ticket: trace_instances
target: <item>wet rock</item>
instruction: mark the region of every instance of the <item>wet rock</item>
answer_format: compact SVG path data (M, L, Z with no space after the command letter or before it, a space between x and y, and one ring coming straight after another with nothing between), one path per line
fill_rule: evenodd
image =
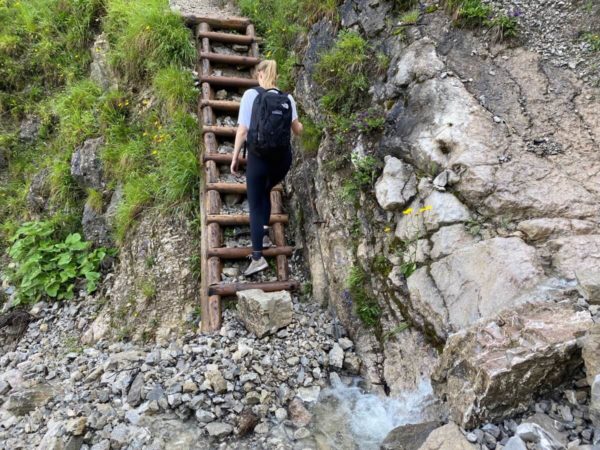
M440 360L433 374L434 389L438 394L446 396L453 420L466 426L475 426L483 421L506 418L523 411L540 391L558 385L570 376L578 366L580 359L576 339L593 325L588 311L579 311L571 304L547 304L540 303L524 305L501 313L495 320L479 323L449 337ZM509 396L505 395L509 388L513 394Z
M240 319L246 328L260 338L268 334L271 334L291 323L293 311L291 297L289 291L282 291L266 293L258 289L244 290L237 293L238 301L237 307Z
M416 176L411 166L396 158L389 155L385 157L385 166L382 174L375 184L375 191L378 203L384 210L397 210L403 207L416 193Z
M343 366L344 358L344 352L337 342L335 343L329 353L329 361L331 366L340 370Z
M434 429L435 430L442 425L438 422L427 422L425 423L405 425L397 427L390 431L384 440L381 445L381 450L418 450Z
M288 410L289 416L294 426L299 427L307 426L311 422L312 418L312 414L308 411L303 402L300 398L295 398L289 403Z
M81 188L90 188L98 190L102 190L105 186L103 178L103 170L100 156L101 148L104 143L104 137L97 137L99 138L87 139L73 154L71 160L71 175Z
M239 436L244 436L252 432L258 423L260 418L250 410L246 409L241 413L239 417L237 426L239 431L238 432Z
M482 318L494 316L499 310L517 306L527 301L527 297L521 295L523 291L533 287L542 280L543 271L537 259L536 251L518 238L493 238L461 249L433 263L428 267L419 268L408 278L407 284L410 295L410 306L414 315L433 328L440 339L445 339L449 332L457 331Z
M443 426L432 431L431 432L425 441L419 448L419 450L476 450L476 446L468 442L456 424L451 422Z

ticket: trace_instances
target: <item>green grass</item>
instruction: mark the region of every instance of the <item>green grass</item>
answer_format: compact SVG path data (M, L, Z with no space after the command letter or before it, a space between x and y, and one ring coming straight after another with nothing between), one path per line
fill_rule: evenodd
M590 48L593 52L597 52L600 51L600 33L596 33L588 32L589 33L584 33L583 38L584 41L588 44L589 44Z
M446 10L453 15L454 23L459 26L463 26L468 28L483 27L491 29L495 40L499 41L508 38L517 36L518 32L518 25L515 18L502 14L498 14L492 6L485 4L480 0L444 0L443 4Z
M405 25L414 25L418 22L420 15L419 9L414 9L407 12L400 16L400 22Z
M372 187L378 175L380 167L379 161L375 158L371 156L366 156L364 157L358 157L354 158L354 162L353 169L350 175L343 184L341 195L342 199L351 203L357 204L360 192L368 189Z
M323 126L316 123L308 116L303 116L302 122L304 126L304 130L301 136L301 145L303 150L307 155L312 156L316 155L322 138L323 132Z

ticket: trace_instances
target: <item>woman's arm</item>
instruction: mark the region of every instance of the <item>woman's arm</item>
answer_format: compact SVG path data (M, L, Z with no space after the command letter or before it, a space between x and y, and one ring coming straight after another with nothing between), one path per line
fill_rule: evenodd
M292 132L296 135L300 135L301 134L303 130L303 126L301 122L297 119L296 119L292 122L291 127Z
M238 165L238 159L240 151L243 145L246 140L248 129L245 125L238 125L234 145L234 149L233 156L230 169L233 175L240 175L237 171Z

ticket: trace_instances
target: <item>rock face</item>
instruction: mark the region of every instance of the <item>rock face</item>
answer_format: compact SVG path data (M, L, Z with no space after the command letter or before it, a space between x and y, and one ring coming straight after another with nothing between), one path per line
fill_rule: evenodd
M600 374L600 324L597 324L590 328L583 340L582 354L586 369L587 375L587 380L589 385L592 386L597 375Z
M109 45L107 37L105 33L99 34L91 47L92 61L90 65L90 78L100 86L103 90L107 90L112 86L116 86L117 84L116 79L109 64L107 56L109 49Z
M433 431L442 425L438 422L425 422L427 423L404 425L393 429L386 437L381 446L381 450L418 450L427 439L431 433Z
M46 210L50 194L50 189L48 177L49 177L49 169L43 169L35 174L32 179L27 196L27 204L30 210L35 213L40 213Z
M416 193L416 177L411 167L398 159L388 155L385 159L385 165L382 176L380 177L375 185L375 190L378 203L383 209L388 210L398 209L405 205Z
M73 154L71 160L71 175L82 188L90 188L98 190L102 190L105 186L105 182L103 179L103 171L100 156L100 148L104 142L103 137L88 139Z
M535 250L517 238L495 238L465 247L433 263L428 267L422 267L408 278L408 288L410 295L410 304L415 315L421 318L422 322L432 327L440 338L445 339L448 333L459 330L470 325L480 318L489 318L502 309L516 306L528 300L521 295L523 291L531 288L541 281L543 272L536 258Z
M446 398L453 420L466 427L474 426L482 421L501 419L522 411L535 395L549 386L555 386L568 377L580 364L580 355L576 340L593 325L588 311L578 311L571 303L545 303L525 305L502 313L494 320L479 323L450 337L433 376L434 390Z
M449 423L432 431L424 442L419 448L421 450L475 450L477 447L468 442L456 424L452 423Z
M41 125L41 121L39 117L32 115L30 115L25 118L21 124L19 132L19 139L24 142L30 143L36 140L38 136L40 127Z
M267 334L271 334L291 323L293 311L291 297L289 291L282 291L266 293L259 289L252 289L237 292L238 302L237 306L240 319L244 324L246 328L260 338Z
M98 211L88 202L85 203L82 220L82 228L85 240L90 241L99 246L104 246L109 247L113 245L113 241L110 232L110 230L107 224L105 215Z
M120 253L120 259L113 278L105 282L106 288L104 296L107 301L95 320L83 336L84 342L93 342L103 337L123 336L137 340L142 338L163 341L172 333L179 333L198 301L198 278L192 270L192 260L198 249L193 245L194 235L185 219L174 217L166 217L154 214L142 216L134 229L130 230Z

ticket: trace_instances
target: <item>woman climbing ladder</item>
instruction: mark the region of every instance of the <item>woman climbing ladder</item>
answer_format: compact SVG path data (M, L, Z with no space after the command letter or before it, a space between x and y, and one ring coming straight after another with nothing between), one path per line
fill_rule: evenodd
M304 128L298 118L296 105L292 96L283 94L276 87L277 75L276 62L272 60L263 60L257 67L257 79L260 87L250 89L244 93L240 105L237 130L231 167L231 174L238 175L238 160L241 148L247 142L249 150L246 171L247 194L250 208L250 226L252 245L251 263L244 273L245 277L268 268L268 263L262 255L262 249L271 245L268 235L268 228L271 209L270 194L273 187L283 180L291 166L292 158L290 140L290 130L298 136Z

